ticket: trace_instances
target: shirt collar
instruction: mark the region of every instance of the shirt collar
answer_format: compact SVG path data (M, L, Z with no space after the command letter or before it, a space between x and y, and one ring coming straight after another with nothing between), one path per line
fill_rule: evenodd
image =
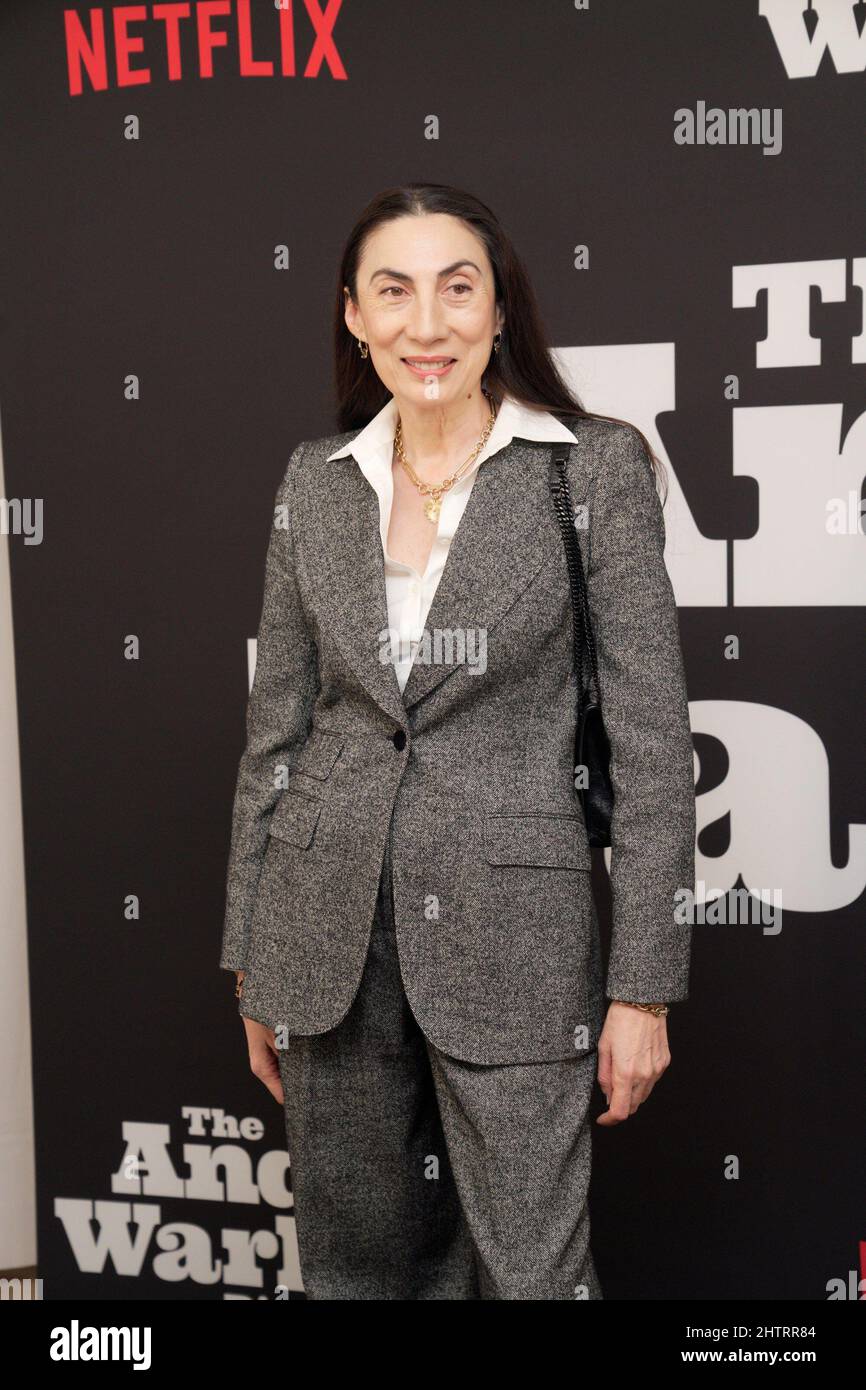
M487 458L501 450L517 438L540 442L559 442L578 443L576 436L550 412L523 404L507 393L503 399L491 433L472 470ZM328 456L328 461L351 455L362 466L387 468L390 475L397 416L396 398L392 395L374 418L346 445Z

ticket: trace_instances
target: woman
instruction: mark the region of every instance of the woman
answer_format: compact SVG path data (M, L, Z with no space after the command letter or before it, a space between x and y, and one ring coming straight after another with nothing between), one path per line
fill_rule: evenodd
M598 1123L621 1123L644 1101L670 1062L664 1004L687 997L691 929L677 921L675 893L694 886L693 757L676 608L663 557L664 524L648 445L633 426L583 411L553 368L526 272L493 214L473 196L441 185L414 185L382 193L358 220L343 257L335 330L340 434L299 444L277 493L248 723L235 800L221 966L236 971L252 1069L284 1107L304 1290L310 1298L601 1299L589 1243L590 1099L596 1071L609 1106ZM612 946L603 983L589 844L573 770L575 680L569 577L548 481L551 442L569 442L571 500L588 508L582 543L615 799L611 831Z

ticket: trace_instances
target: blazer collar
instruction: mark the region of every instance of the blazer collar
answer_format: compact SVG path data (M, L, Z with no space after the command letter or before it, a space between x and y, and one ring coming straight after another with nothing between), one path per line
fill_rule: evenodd
M550 413L526 406L506 395L486 445L475 465L479 470L454 537L425 622L426 632L491 630L535 576L547 555L563 547L553 513L545 455L539 469L539 451L531 445L561 441L577 444L576 436ZM386 658L382 635L389 628L378 497L371 479L377 470L390 470L397 410L394 397L351 441L327 457L329 484L318 493L316 513L305 533L311 550L308 571L317 588L332 636L367 691L394 721L407 727L406 711L456 669L456 664L415 659L402 694L392 662Z
M503 399L492 431L476 462L475 467L517 438L541 442L576 442L574 434L551 413L525 405L507 393ZM394 436L398 417L397 399L392 395L376 416L345 445L328 456L327 462L347 456L353 456L367 477L374 471L382 472L391 469Z

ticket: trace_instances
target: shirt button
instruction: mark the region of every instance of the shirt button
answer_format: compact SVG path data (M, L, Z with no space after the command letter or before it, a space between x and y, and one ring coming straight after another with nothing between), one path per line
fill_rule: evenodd
M402 751L406 744L406 737L404 729L398 729L392 736L392 741L395 747L398 751Z

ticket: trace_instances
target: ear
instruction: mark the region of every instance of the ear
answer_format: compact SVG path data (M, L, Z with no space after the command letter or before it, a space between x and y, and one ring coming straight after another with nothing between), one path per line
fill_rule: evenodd
M344 285L344 316L347 326L356 338L359 336L367 340L359 311L352 300L348 287Z

